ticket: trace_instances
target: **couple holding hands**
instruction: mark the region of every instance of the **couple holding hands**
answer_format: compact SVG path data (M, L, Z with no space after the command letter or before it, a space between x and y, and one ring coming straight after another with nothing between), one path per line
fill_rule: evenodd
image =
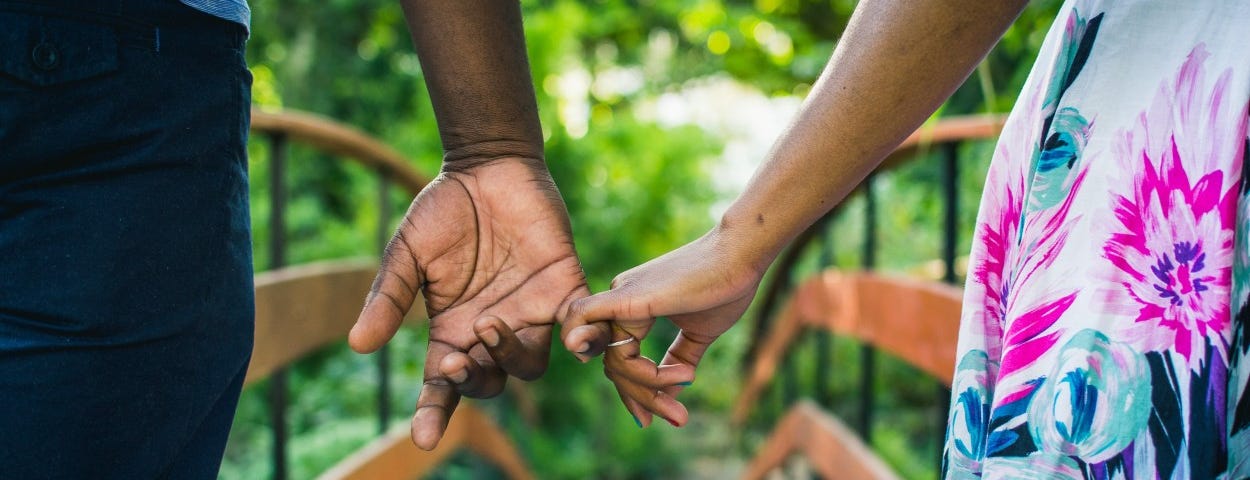
M941 2L865 2L855 14L830 64L799 113L743 194L711 231L689 244L618 276L609 291L591 296L576 252L564 203L544 163L543 138L527 62L519 5L514 2L478 1L411 1L403 2L438 121L445 150L443 171L416 197L388 247L370 294L349 339L357 352L373 352L391 338L418 294L423 295L431 321L425 379L412 424L412 440L423 449L435 448L461 396L488 397L500 393L509 375L530 381L546 369L553 325L560 323L562 345L583 361L604 353L605 373L640 426L648 426L656 415L679 427L689 415L676 396L695 379L695 368L710 345L738 320L751 302L765 270L786 243L844 197L889 151L924 121L967 76L1024 7L1025 1L989 2L972 11L955 12ZM639 346L657 317L668 317L681 331L659 364L639 355ZM591 161L595 159L551 159L555 161Z
M972 241L942 475L954 478L1250 478L1250 214L1250 114L1250 3L1241 1L1067 0L1050 29L994 152ZM250 77L244 58L249 11L244 0L0 1L0 303L0 476L19 478L215 478L248 366L254 315L246 148ZM606 374L642 427L660 418L679 426L689 419L678 398L707 350L746 310L767 267L788 242L840 201L963 82L1027 5L1025 0L862 0L802 107L749 183L712 230L688 244L618 276L608 292L590 294L562 199L548 171L517 0L402 0L446 150L442 171L415 199L391 242L349 342L360 353L384 346L420 294L430 316L430 343L411 435L419 448L435 448L461 396L488 397L500 392L509 376L534 380L545 371L557 322L563 347L582 360L603 353ZM657 317L665 317L681 330L658 364L638 354Z
M1246 297L1250 287L1250 189L1245 170L1250 64L1237 46L1250 41L1250 5L1221 0L1201 7L1170 2L1071 0L1061 8L1001 136L987 178L970 257L942 476L957 478L1250 478L1250 412ZM349 343L358 352L374 351L389 340L420 293L432 319L424 382L412 424L412 440L423 449L435 448L461 396L486 397L499 393L509 375L529 380L544 373L555 323L563 346L583 361L603 353L606 374L641 427L659 417L679 427L689 418L678 398L710 345L737 321L751 302L765 270L787 243L841 200L964 81L1025 7L1025 0L979 2L878 0L860 2L822 75L753 178L712 230L688 244L617 276L610 290L591 296L576 254L563 201L544 163L542 133L527 65L519 7L515 2L408 0L404 4L445 147L443 172L416 198L390 244ZM639 346L658 317L665 317L681 330L659 363L639 355Z

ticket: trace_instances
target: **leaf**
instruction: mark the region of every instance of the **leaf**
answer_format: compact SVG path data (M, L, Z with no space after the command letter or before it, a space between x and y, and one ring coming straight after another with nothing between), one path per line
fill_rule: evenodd
M1004 350L1000 373L1001 378L1021 370L1033 364L1058 341L1058 333L1042 334L1047 331L1057 322L1073 303L1077 294L1072 293L1052 301L1046 302L1033 308L1012 321L1004 336Z
M1184 430L1179 383L1169 353L1163 352L1150 352L1145 355L1150 367L1152 392L1152 404L1149 422L1149 432L1156 451L1156 471L1163 478L1170 478L1177 464L1184 439Z
M1062 86L1062 91L1066 91L1074 82L1077 76L1082 70L1092 50L1094 40L1096 39L1100 26L1104 14L1099 14L1088 21L1081 33L1079 42L1071 60L1067 75Z
M1211 344L1207 341L1205 351L1207 360L1211 364L1201 366L1198 371L1192 372L1190 386L1189 438L1193 439L1188 450L1191 478L1215 478L1227 466L1226 434L1224 430L1227 369L1222 360L1215 352Z

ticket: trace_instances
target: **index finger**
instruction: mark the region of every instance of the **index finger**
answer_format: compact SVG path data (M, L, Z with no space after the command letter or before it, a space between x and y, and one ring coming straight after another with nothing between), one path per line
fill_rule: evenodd
M410 434L413 442L417 447L427 451L433 450L438 444L445 432L451 416L458 405L460 394L444 379L429 380L424 384L418 400L416 411L412 421Z
M458 404L461 396L447 378L441 374L439 367L445 357L459 351L442 342L432 340L428 345L424 371L424 382L417 403L411 426L411 439L416 446L427 451L435 448L445 433L448 423Z

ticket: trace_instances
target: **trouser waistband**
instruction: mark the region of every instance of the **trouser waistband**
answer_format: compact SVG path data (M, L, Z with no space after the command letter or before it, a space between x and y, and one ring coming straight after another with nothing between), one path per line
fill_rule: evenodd
M200 11L174 0L0 0L0 11L30 15L66 18L118 27L119 33L135 35L151 44L156 50L160 50L162 45L215 46L242 48L247 38L247 30L241 25Z

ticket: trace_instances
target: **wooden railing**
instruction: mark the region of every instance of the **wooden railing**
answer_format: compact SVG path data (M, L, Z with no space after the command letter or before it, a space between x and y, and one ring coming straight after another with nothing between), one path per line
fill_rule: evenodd
M272 464L274 480L288 478L287 407L289 402L286 369L296 361L332 343L344 340L355 320L377 270L375 261L334 261L287 267L286 217L287 187L285 179L287 145L292 140L373 169L378 179L379 218L376 235L379 251L391 235L390 185L397 185L412 197L428 183L397 151L357 130L311 114L290 111L276 112L252 109L252 132L267 139L269 150L269 208L268 271L256 275L256 311L255 344L245 384L249 385L268 378L267 399L273 438ZM439 447L430 453L419 450L409 442L407 426L391 428L389 352L384 348L375 355L378 363L377 402L379 438L351 455L321 476L326 479L386 479L417 478L431 471L456 450L466 448L494 464L511 479L533 478L516 448L491 418L467 402L460 405ZM404 322L415 325L426 321L424 306L419 297Z
M802 454L811 466L823 479L896 480L900 478L871 451L853 432L834 416L830 415L812 402L804 400L800 402L785 415L748 466L743 476L744 480L764 478L794 454Z
M746 478L760 478L790 454L817 455L800 441L840 443L823 454L831 455L845 451L866 452L853 467L845 465L825 478L894 478L863 446L871 444L875 411L874 384L878 350L882 350L934 378L935 428L941 445L950 398L949 377L953 372L962 291L953 285L957 279L956 256L959 237L959 148L962 142L995 138L1003 126L1003 116L969 116L941 120L912 134L855 192L864 199L863 239L858 272L824 271L805 279L796 279L795 271L814 244L820 244L818 264L827 269L834 263L830 243L832 220L844 212L836 208L802 233L776 262L761 295L750 346L743 364L745 384L732 413L732 422L741 427L759 406L765 389L780 389L783 410L790 409L753 461ZM871 273L878 264L878 202L873 181L883 172L909 163L919 151L937 151L942 163L942 282L882 276ZM821 406L830 403L829 376L831 363L831 333L859 342L858 437L847 437L840 421L824 421ZM809 329L815 338L816 373L812 391L803 395L816 400L797 404L799 379L788 361L796 348L794 340ZM808 458L819 470L826 458Z
M791 454L805 454L817 472L831 478L897 478L870 450L873 415L872 382L877 349L904 360L934 378L940 423L944 428L959 311L960 291L951 285L875 275L877 240L877 204L872 181L879 172L904 164L918 148L940 151L945 175L942 260L946 283L956 280L955 259L958 224L958 143L995 136L1003 123L1000 117L968 117L942 121L913 135L857 190L865 199L864 239L860 273L826 272L798 281L793 273L810 244L826 236L837 209L806 230L779 259L761 297L754 339L744 366L746 381L731 420L741 426L758 407L763 392L779 383L789 413L774 423L775 429L747 470L747 478L760 478ZM257 275L256 344L246 383L268 379L267 393L273 436L273 479L287 478L287 367L303 357L345 337L376 271L373 262L331 262L288 267L285 228L286 185L284 179L287 143L294 140L359 163L377 172L379 212L377 239L379 250L390 235L389 187L393 184L414 195L427 181L411 169L400 153L358 131L314 115L290 112L253 111L253 132L269 141L269 271ZM385 349L378 354L378 438L324 473L322 478L415 478L431 471L457 449L466 448L494 464L510 478L533 478L515 447L489 416L467 403L460 406L438 450L424 453L409 444L407 428L390 428L389 356ZM804 328L822 333L817 338L818 363L828 365L828 333L860 341L860 423L852 430L822 408L828 387L824 370L815 380L814 402L798 402L797 380L786 362ZM423 305L415 305L407 323L425 322ZM821 263L828 266L833 253L821 248Z

